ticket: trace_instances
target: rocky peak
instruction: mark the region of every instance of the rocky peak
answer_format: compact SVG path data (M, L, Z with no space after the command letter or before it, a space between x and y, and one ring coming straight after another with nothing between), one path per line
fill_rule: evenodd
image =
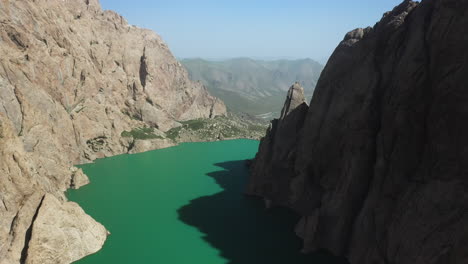
M408 0L404 0L401 4L397 6L391 11L385 13L381 21L377 23L374 27L358 28L351 31L346 34L343 40L338 47L344 47L351 46L362 39L370 33L373 32L380 32L377 34L382 34L382 31L393 29L397 29L404 21L414 8L418 6L419 2ZM383 34L389 34L388 32Z
M390 25L394 27L398 27L399 26L403 23L405 19L412 10L419 5L419 2L410 0L404 0L401 4L397 6L391 11L387 12L384 14L382 20L376 25Z
M368 33L373 29L370 27L366 27L368 28L358 28L351 31L346 34L343 41L346 42L350 41L354 43L362 39Z
M290 113L300 105L304 103L306 103L304 94L304 90L302 86L301 86L299 82L295 82L289 89L287 93L287 96L283 107L281 113L280 119L283 119Z

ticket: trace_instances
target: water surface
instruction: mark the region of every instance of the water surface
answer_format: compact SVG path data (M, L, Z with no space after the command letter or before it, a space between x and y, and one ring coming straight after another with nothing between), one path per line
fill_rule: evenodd
M302 242L294 235L293 228L299 217L285 209L265 210L261 201L243 196L243 192L248 174L245 160L253 158L258 148L258 141L248 140L233 140L207 143L186 143L175 147L131 155L124 155L98 160L94 163L81 166L90 179L92 184L67 192L70 200L78 202L90 215L103 224L111 233L102 250L95 254L81 260L77 263L103 264L107 263L218 264L228 263L238 264L339 263L324 255L304 255L299 253Z

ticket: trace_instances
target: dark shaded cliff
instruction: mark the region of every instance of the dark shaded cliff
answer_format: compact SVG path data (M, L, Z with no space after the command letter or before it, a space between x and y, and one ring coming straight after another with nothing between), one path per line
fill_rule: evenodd
M426 0L421 3L405 1L382 18L373 28L357 29L347 34L330 59L320 78L308 111L302 104L280 120L274 121L262 143L252 169L252 173L247 193L264 197L268 201L293 208L303 216L296 228L297 234L303 238L305 252L324 247L337 255L346 255L352 264L396 263L401 264L417 264L468 263L468 145L468 37L468 0Z

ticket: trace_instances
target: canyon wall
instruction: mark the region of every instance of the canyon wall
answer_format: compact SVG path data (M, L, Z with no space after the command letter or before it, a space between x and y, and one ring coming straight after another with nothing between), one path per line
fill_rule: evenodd
M263 197L267 203L291 207L303 216L295 231L304 241L304 252L326 249L336 255L347 256L352 264L396 263L401 264L433 264L468 263L468 86L468 0L426 0L419 2L405 1L383 17L374 27L354 30L347 34L332 55L321 76L309 107L300 103L292 110L286 101L287 114L274 122L262 142L253 166L247 193Z
M72 165L91 161L95 159L128 152L135 146L134 140L120 136L122 132L143 127L150 127L163 132L180 125L178 121L200 118L208 118L227 114L223 102L211 96L201 84L190 81L187 73L158 35L151 31L129 25L124 18L111 11L102 11L98 0L0 0L0 263L69 263L97 251L102 245L107 235L106 229L88 216L77 204L67 201L63 191L71 187L76 188L88 182L86 176ZM156 148L174 144L169 139L154 139L147 148Z

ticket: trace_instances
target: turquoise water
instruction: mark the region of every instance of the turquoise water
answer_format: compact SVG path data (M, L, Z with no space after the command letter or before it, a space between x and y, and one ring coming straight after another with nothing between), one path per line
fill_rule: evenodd
M321 255L303 255L299 253L301 242L294 236L293 228L298 219L294 214L284 209L265 210L261 201L242 195L248 174L245 160L253 158L258 148L258 141L248 140L234 140L208 143L186 143L175 147L132 155L124 155L98 160L94 163L81 166L92 182L78 190L70 190L67 194L70 200L78 202L87 213L106 226L111 233L102 250L95 254L82 259L78 263L103 264L107 263L216 264L228 263L239 264L334 263L331 258Z

